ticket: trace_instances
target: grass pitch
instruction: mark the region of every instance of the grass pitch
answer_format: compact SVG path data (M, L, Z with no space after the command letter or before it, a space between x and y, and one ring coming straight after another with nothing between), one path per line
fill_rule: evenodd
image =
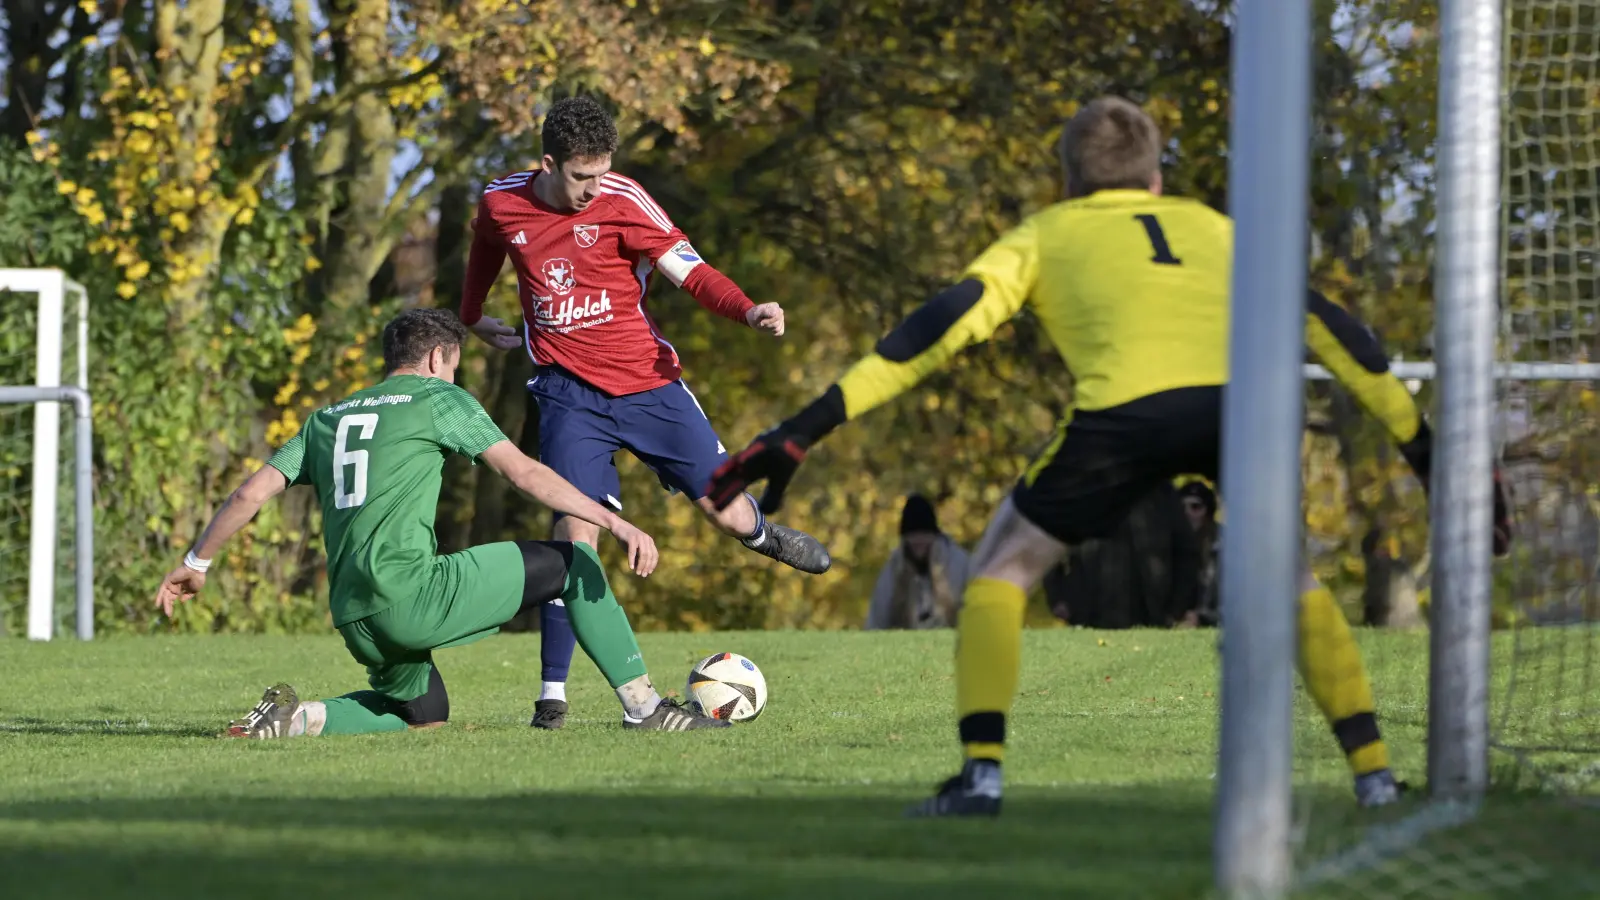
M1020 699L1011 726L1005 815L997 821L903 821L900 810L956 769L950 633L771 633L644 635L642 645L658 686L678 692L693 660L726 648L752 657L769 678L771 704L759 720L721 733L639 734L620 730L616 702L591 664L579 659L569 691L574 711L562 733L527 728L538 674L538 638L506 635L438 655L452 701L452 724L430 732L272 742L223 741L213 736L275 680L290 680L307 699L364 688L364 676L336 637L122 638L88 644L0 641L0 877L7 897L289 897L297 900L423 897L702 898L717 893L748 898L1193 898L1207 895L1217 702L1215 634L1196 632L1091 632L1058 629L1028 632ZM1576 807L1521 797L1496 797L1475 825L1431 838L1396 860L1311 892L1311 896L1456 897L1600 897L1591 859L1597 817ZM1400 774L1417 778L1424 765L1425 635L1362 635ZM1317 856L1350 843L1382 819L1351 812L1346 777L1331 740L1304 701L1296 753ZM1383 818L1398 819L1421 808L1413 802Z

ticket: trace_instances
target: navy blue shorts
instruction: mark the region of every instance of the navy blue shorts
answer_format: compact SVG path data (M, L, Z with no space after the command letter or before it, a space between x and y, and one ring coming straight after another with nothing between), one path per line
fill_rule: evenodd
M619 476L613 458L616 451L626 448L655 472L665 489L680 492L692 500L700 499L715 469L727 458L726 450L691 392L681 380L652 390L618 397L610 397L562 369L542 366L527 386L539 405L540 460L588 496L613 509L621 509Z

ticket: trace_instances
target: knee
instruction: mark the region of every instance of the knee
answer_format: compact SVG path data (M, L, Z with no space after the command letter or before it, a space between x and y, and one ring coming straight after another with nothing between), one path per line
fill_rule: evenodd
M598 602L609 596L609 589L605 573L597 552L593 547L582 543L573 545L573 551L565 589L562 598L570 609L576 601Z
M448 695L437 665L431 671L427 690L423 695L400 704L399 715L409 726L416 727L439 724L448 721L450 708Z

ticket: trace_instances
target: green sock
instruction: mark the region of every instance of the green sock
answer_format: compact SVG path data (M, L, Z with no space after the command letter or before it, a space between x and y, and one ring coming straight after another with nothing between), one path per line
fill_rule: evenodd
M365 690L322 701L326 709L326 718L320 733L324 735L351 735L405 730L407 726L404 720L394 713L395 701L378 692Z
M561 596L578 642L588 656L592 659L613 688L617 688L646 674L646 667L635 636L624 612L614 597L595 550L584 543L574 543L572 561Z

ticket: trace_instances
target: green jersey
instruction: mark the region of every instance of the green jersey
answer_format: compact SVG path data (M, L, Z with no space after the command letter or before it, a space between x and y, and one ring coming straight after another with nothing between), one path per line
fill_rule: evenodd
M455 385L430 377L400 374L313 413L298 435L275 453L267 464L281 471L291 484L313 484L321 505L330 584L330 604L335 628L417 598L432 577L437 547L434 524L445 458L454 451L474 459L505 437L474 397Z

